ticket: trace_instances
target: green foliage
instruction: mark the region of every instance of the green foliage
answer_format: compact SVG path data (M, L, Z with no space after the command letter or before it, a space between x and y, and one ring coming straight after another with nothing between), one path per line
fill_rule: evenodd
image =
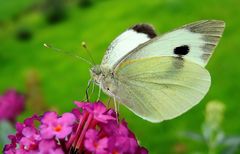
M92 5L93 1L92 3L92 0L78 0L78 5L82 8L86 8Z
M197 141L202 144L207 146L207 151L196 149L193 151L201 153L216 154L232 154L239 153L240 151L240 138L239 134L237 135L231 135L231 136L225 133L222 126L224 117L225 106L222 102L216 101L211 101L207 103L206 107L205 116L205 120L202 124L202 132L200 133L188 132L184 133L184 135L193 140Z
M3 121L1 121L0 124L0 147L1 149L1 145L8 144L9 142L9 141L6 134L13 134L15 131L12 126L11 126L9 122Z
M57 23L61 21L65 18L66 18L66 16L64 0L46 0L43 7L43 12L47 21L49 24L53 24Z
M207 67L212 75L212 85L208 94L201 103L185 114L173 120L164 122L159 124L153 124L145 121L136 116L125 108L121 107L120 111L122 117L126 118L130 127L136 134L141 144L147 147L151 153L188 153L194 149L207 149L206 146L190 141L178 136L179 132L186 130L200 131L199 124L204 118L203 114L205 103L212 99L218 99L227 102L226 106L224 131L230 134L238 134L240 129L239 119L240 113L237 111L240 107L239 98L240 85L239 87L240 71L239 67L240 35L240 16L239 7L240 1L234 0L204 0L200 1L184 0L150 0L152 1L143 0L133 1L135 0L122 1L112 0L96 1L87 9L80 9L74 1L65 1L68 18L62 22L54 25L49 26L46 22L44 17L39 9L33 9L27 13L22 13L34 4L32 0L25 0L19 1L15 0L9 1L0 0L0 90L1 91L9 87L15 87L22 92L26 91L26 73L33 69L38 71L42 94L47 105L60 111L70 111L74 106L72 102L83 98L89 77L89 66L86 64L74 58L59 54L43 47L43 43L48 43L57 47L85 57L88 57L80 45L82 41L87 42L89 48L95 60L99 63L107 47L114 37L133 24L145 22L154 25L158 33L160 34L187 23L203 19L220 19L226 21L226 30L221 41ZM30 41L21 42L16 39L16 30L23 26L28 27L33 33L33 37ZM34 113L29 107L23 116L18 120L22 120L25 117ZM13 17L21 13L17 20L13 20ZM107 97L102 94L101 99L107 101Z

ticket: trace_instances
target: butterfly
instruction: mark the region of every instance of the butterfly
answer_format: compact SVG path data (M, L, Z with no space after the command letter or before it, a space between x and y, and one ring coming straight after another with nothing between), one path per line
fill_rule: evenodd
M211 78L209 73L205 68L213 52L221 37L225 27L224 21L214 20L202 20L181 27L158 37L152 26L145 24L138 24L128 29L117 37L110 45L107 50L100 65L97 65L90 69L90 72L93 80L101 89L105 93L124 105L133 112L140 117L151 122L159 122L177 117L190 109L201 101L208 91L211 83Z

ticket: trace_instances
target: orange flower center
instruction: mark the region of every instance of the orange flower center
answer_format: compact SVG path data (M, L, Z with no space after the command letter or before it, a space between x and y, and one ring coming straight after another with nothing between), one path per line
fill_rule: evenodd
M97 142L94 142L94 147L97 149L99 145Z
M54 130L54 131L58 132L62 130L62 126L58 124L57 126L53 128Z
M114 150L113 149L112 154L118 154L120 153L116 150Z

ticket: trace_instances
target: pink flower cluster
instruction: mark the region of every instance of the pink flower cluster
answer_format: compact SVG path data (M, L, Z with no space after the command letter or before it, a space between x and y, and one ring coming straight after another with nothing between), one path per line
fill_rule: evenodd
M140 146L137 141L134 134L128 129L127 124L123 119L121 122L117 122L115 110L107 109L102 102L90 103L76 102L74 103L79 107L72 110L73 112L65 113L59 117L56 112L48 112L40 117L35 115L27 119L22 123L16 123L16 129L17 131L15 135L9 135L11 143L4 146L4 154L26 154L28 153L33 154L37 153L48 154L61 154L68 153L75 154L79 153L92 154L144 154L148 153L146 149Z
M17 116L24 110L25 100L24 96L16 91L17 90L8 90L1 96L0 97L0 120L8 120L12 122L14 122Z

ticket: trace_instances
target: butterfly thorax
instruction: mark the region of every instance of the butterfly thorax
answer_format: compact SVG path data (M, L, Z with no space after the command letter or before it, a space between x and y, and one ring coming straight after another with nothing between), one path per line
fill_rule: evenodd
M94 66L92 69L90 69L91 76L95 84L99 85L102 90L106 93L111 96L114 96L112 95L116 92L117 82L116 84L116 79L114 78L114 74L109 70L111 69L104 69L99 65Z

